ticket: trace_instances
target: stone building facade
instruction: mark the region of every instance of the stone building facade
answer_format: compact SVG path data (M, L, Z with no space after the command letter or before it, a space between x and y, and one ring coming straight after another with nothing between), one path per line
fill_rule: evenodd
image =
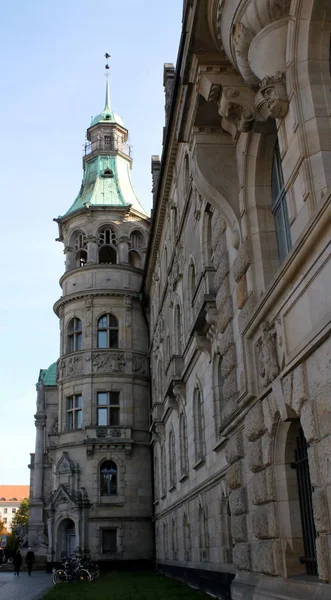
M150 356L152 387L152 437L154 472L156 560L161 570L213 589L231 589L232 598L331 598L330 581L331 506L330 435L331 406L330 275L331 193L330 60L331 6L323 0L186 0L183 10L183 29L176 68L165 64L166 121L162 159L153 156L154 206L143 288L150 317Z
M31 461L31 503L29 523L29 544L35 547L51 561L59 561L63 554L90 553L97 560L151 560L153 555L151 471L149 421L149 369L146 319L142 307L140 291L149 229L149 219L136 197L130 179L132 161L127 143L128 133L121 120L110 108L108 82L104 112L93 119L87 131L87 143L83 160L84 174L82 185L76 200L64 216L58 218L59 240L64 246L66 269L60 281L62 295L53 308L60 320L60 359L47 370L41 370L37 387L36 448Z
M105 111L90 124L83 186L72 208L57 221L66 256L66 271L61 280L63 295L54 307L61 323L61 355L58 363L41 372L38 385L36 450L31 462L30 544L45 544L50 561L69 550L90 551L94 558L149 559L153 556L152 519L154 502L155 553L159 569L233 599L330 598L331 559L330 314L331 85L330 58L331 8L325 0L185 0L183 8L183 28L176 68L167 63L164 68L166 118L162 159L152 156L153 211L151 224L134 195L127 175L131 160L126 146L127 132L106 101ZM149 399L149 371L152 395Z

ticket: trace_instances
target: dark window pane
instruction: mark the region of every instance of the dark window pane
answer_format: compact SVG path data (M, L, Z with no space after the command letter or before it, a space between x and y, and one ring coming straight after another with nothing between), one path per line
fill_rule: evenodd
M107 552L116 552L117 548L117 530L115 529L110 529L108 530L102 530L102 552L106 553Z
M82 404L82 396L80 395L76 395L75 398L75 407L77 408L81 408Z
M77 334L76 335L76 350L79 351L82 349L82 335L83 334L79 333Z
M75 411L76 415L76 419L75 428L80 429L82 426L82 412L81 410L77 410Z
M120 396L119 392L109 392L109 404L112 405L118 405L119 403L119 396Z
M80 319L76 318L75 321L75 330L77 331L81 331L82 329L82 323Z
M102 426L106 426L108 424L107 421L107 408L99 408L98 411L98 425Z
M73 429L73 412L69 412L68 415L68 429L71 430Z
M119 409L110 407L109 410L109 423L111 426L115 426L119 425Z
M116 464L112 461L107 461L101 464L100 471L100 492L102 496L117 495L117 468Z
M75 324L74 319L72 319L69 324L68 327L68 332L70 333L74 331L74 328Z
M109 330L109 347L112 348L117 348L118 346L118 330Z
M98 392L97 397L97 401L98 405L107 405L108 403L108 393L106 392Z
M66 400L68 400L68 410L72 409L73 407L73 397L70 397Z
M104 315L100 317L98 321L98 328L106 328L107 326L107 315Z
M109 317L109 326L117 328L118 326L118 321L116 317L114 315L110 314Z
M69 337L68 335L68 352L73 352L74 350L74 336L72 333Z
M105 331L99 331L98 334L98 348L107 348L107 332Z

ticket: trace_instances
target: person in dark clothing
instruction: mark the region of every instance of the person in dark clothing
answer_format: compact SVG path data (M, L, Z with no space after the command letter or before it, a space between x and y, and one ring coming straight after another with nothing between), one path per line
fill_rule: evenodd
M35 562L35 557L34 553L30 547L26 555L26 562L28 571L28 575L31 576L32 567L34 562Z
M14 569L15 567L14 575L19 576L20 569L22 564L22 556L19 550L18 549L15 555L13 563L14 563Z

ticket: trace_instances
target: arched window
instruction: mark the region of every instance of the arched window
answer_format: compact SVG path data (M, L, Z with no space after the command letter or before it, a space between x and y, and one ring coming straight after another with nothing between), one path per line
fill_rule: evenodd
M285 190L279 146L277 141L274 151L272 170L272 179L271 183L272 197L272 211L274 218L278 250L279 260L282 262L290 250L291 246L291 239Z
M145 245L144 237L142 233L138 230L135 230L131 233L130 238L130 249L140 251Z
M67 351L68 353L82 350L82 322L79 318L75 317L70 320L68 325L67 346Z
M79 232L81 233L78 233L75 239L74 245L75 249L75 266L77 267L81 267L86 265L87 259L87 238L85 233Z
M181 355L182 347L182 332L181 313L180 306L177 304L175 308L174 328L175 330L174 332L175 336L175 351L177 355Z
M191 300L192 302L196 287L196 276L194 263L192 262L189 267L189 271L188 280L189 288L190 302Z
M175 443L175 438L173 430L171 430L169 434L169 470L170 488L171 488L175 487L176 483L176 464Z
M183 524L184 546L184 560L186 561L190 561L191 559L191 540L190 527L186 513L184 513L183 518Z
M140 269L142 268L142 259L138 251L134 250L130 250L129 253L129 263L132 267Z
M97 328L97 348L118 348L119 329L117 317L109 313L103 315L98 319Z
M206 509L200 506L199 511L199 524L200 560L204 561L208 560L209 556L209 541L208 522L206 513Z
M116 249L117 243L117 236L115 232L111 228L107 227L100 231L98 239L99 251L99 264L116 264L117 260L117 253Z
M103 462L100 466L100 496L108 496L117 495L117 465L112 461L108 460Z
M180 459L181 475L184 476L188 474L188 453L187 436L187 432L186 417L184 413L181 413L179 420L180 444Z
M200 390L197 387L194 392L194 422L195 444L195 448L196 462L203 460L205 455L204 446L204 425L203 404Z

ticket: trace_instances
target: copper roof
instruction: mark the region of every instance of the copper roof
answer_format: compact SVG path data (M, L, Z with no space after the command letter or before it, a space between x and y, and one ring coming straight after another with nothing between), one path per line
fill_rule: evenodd
M29 498L29 489L30 489L28 485L0 485L0 502L3 501L3 497L7 501L16 501L21 502L25 498Z

